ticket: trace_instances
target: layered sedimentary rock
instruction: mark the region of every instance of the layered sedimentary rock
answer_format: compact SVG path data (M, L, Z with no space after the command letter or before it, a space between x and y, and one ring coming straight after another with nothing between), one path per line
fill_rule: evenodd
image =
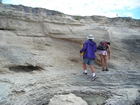
M78 95L79 93L89 95L93 94L99 95L101 94L106 97L104 103L109 104L116 105L117 103L120 105L131 105L135 103L139 103L140 69L140 53L140 20L133 19L129 17L122 17L112 18L97 16L74 16L68 15L55 11L45 9L41 8L36 8L28 7L21 5L12 5L0 4L0 76L0 104L28 105L35 104L37 105L48 104L50 99L56 94L64 94L73 93ZM89 72L87 76L83 76L82 59L79 55L79 51L81 47L81 43L86 40L87 34L93 34L95 38L95 42L98 44L101 40L106 40L111 42L111 60L109 60L109 72L102 72L98 55L94 65L98 77L96 81L92 82L90 81L91 73L90 68L88 68L88 72Z

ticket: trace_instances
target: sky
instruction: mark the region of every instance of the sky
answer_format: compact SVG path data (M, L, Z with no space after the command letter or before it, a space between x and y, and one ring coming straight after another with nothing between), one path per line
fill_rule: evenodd
M2 3L7 4L22 5L31 7L44 8L51 10L55 10L61 12L65 14L83 16L90 16L94 15L110 17L110 18L115 17L130 17L136 19L140 19L140 0L2 0Z

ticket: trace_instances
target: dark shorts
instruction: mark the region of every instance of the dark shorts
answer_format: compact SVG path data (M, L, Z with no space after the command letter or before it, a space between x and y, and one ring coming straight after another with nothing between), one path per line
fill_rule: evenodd
M83 61L85 64L92 65L94 64L94 60L93 59L85 58L84 57Z

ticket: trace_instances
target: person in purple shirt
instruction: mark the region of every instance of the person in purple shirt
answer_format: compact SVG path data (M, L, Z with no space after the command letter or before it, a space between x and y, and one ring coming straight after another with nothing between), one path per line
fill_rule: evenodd
M94 38L92 34L91 34L87 36L88 41L87 39L84 43L84 46L83 47L80 51L80 53L84 52L83 59L83 67L84 71L83 74L87 74L87 65L89 65L91 69L92 73L92 80L95 80L96 76L94 66L93 67L94 61L96 57L95 53L97 48L96 45L97 44L93 41L94 39Z

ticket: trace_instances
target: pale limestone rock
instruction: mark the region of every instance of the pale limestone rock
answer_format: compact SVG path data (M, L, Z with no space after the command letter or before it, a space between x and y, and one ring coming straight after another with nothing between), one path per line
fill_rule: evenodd
M69 94L67 95L56 95L51 99L50 100L49 105L88 105L87 102L82 99L83 98L78 97L74 94Z
M140 42L140 20L134 20L136 19L118 17L116 18L110 18L99 16L90 16L80 17L79 20L76 20L76 16L71 16L54 11L48 10L41 8L33 8L20 5L12 5L0 4L0 89L0 104L5 105L38 105L47 104L52 95L58 93L60 94L65 92L68 93L77 92L93 94L103 94L107 97L110 93L110 98L105 101L109 104L115 103L121 102L125 105L129 103L134 103L134 102L140 94L138 90L140 85L140 65ZM99 58L98 53L94 64L95 70L98 77L95 82L91 82L91 72L89 67L88 69L88 76L83 76L82 59L79 54L79 51L81 47L81 43L85 41L88 34L93 34L95 38L95 42L98 44L101 40L106 40L111 41L111 59L107 62L109 62L109 72L102 72ZM106 95L103 91L105 91Z

